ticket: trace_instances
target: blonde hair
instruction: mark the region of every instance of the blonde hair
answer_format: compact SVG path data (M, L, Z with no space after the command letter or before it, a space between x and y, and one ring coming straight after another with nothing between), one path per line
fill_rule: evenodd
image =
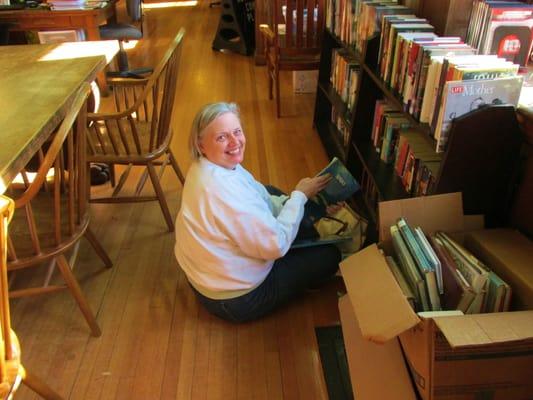
M230 112L240 119L239 109L236 103L218 102L204 105L197 113L193 121L189 138L189 148L190 154L193 160L198 160L202 155L199 147L199 143L202 137L204 129L213 121L221 115Z

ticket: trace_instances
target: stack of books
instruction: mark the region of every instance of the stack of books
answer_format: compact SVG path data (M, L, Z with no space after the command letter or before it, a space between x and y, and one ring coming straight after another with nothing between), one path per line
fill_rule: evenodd
M419 227L412 229L404 218L400 218L390 229L395 254L386 258L388 264L404 294L416 311L458 310L466 314L496 312L508 311L512 292L511 287L466 249L444 232L437 232L428 238Z
M69 10L82 9L86 8L86 0L51 0L47 2L51 5L51 10Z

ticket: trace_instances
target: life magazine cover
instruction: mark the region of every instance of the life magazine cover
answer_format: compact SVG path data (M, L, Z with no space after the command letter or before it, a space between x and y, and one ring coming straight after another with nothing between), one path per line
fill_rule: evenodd
M437 140L437 145L436 152L442 152L445 150L451 125L453 119L484 106L506 104L517 105L521 90L523 78L520 76L513 76L511 77L483 80L451 81L446 83L444 90L444 100L440 118L442 124L438 124L435 133L435 137Z

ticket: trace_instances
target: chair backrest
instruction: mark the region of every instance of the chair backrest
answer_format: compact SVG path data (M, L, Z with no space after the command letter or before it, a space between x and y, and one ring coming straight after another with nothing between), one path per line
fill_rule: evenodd
M142 0L127 0L126 3L126 9L129 16L133 22L136 22L141 20L142 16Z
M119 79L113 86L117 113L101 114L88 114L89 128L88 142L90 155L141 156L149 154L154 155L160 153L169 145L172 134L170 124L175 97L179 63L184 29L180 29L154 71L148 79ZM104 133L109 140L103 140Z
M325 0L273 0L273 5L272 22L276 43L282 52L291 53L305 53L305 48L310 52L319 51L324 25L324 4Z
M37 264L46 259L67 249L79 239L88 226L88 175L86 159L86 102L90 89L89 84L83 84L73 97L71 105L59 127L43 145L35 156L8 187L6 194L15 201L16 212L8 239L8 269L15 269Z
M12 200L4 196L0 196L0 265L1 269L0 276L0 327L1 331L0 356L0 387L5 385L10 387L9 382L13 381L9 371L8 362L14 358L11 331L8 291L7 266L6 262L7 250L7 238L8 224L10 219L13 214L14 204ZM3 394L0 390L0 398Z

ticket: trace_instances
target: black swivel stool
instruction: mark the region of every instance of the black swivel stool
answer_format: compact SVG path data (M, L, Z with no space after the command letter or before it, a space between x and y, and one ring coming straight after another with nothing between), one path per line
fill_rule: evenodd
M133 25L122 23L110 23L100 26L100 35L103 40L119 40L118 67L119 71L106 73L109 76L135 78L142 78L143 76L152 72L153 68L141 68L130 70L127 55L123 45L124 41L141 39L143 36L142 30ZM127 12L133 22L141 21L142 27L142 7L141 0L127 0L126 4Z

